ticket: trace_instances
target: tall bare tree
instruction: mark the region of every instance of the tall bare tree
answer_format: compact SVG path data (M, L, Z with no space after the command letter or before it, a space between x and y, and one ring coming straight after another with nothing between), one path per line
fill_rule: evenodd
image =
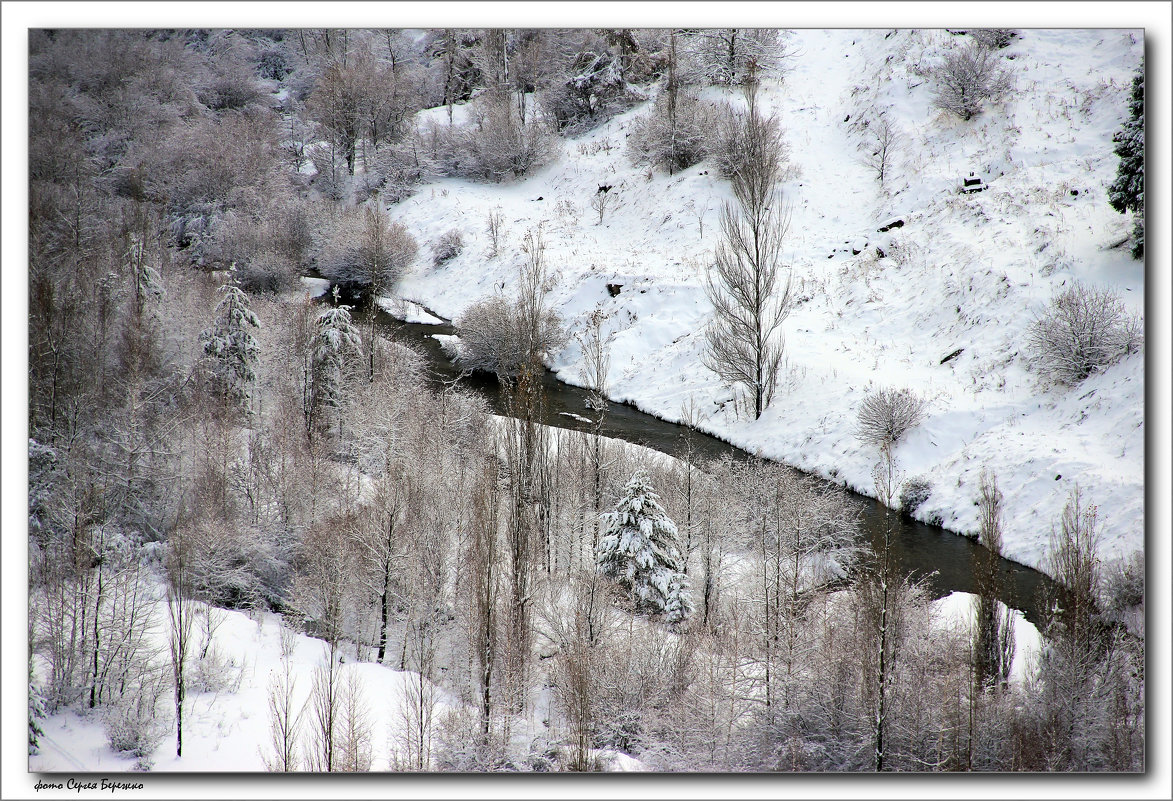
M186 696L186 670L193 637L193 627L196 609L192 593L193 576L191 571L193 555L190 549L191 541L185 524L176 527L168 546L166 599L168 618L170 626L169 647L173 675L176 730L176 756L182 756L183 734L183 707Z
M705 331L706 349L702 361L728 384L747 392L756 420L771 401L781 369L783 343L780 328L792 305L790 273L781 281L783 241L790 221L776 192L783 160L781 133L774 118L764 118L758 108L756 82L746 87L747 110L737 119L735 148L741 156L731 178L735 204L726 204L720 220L724 238L715 251L715 263L708 276L707 294L714 307L714 318Z

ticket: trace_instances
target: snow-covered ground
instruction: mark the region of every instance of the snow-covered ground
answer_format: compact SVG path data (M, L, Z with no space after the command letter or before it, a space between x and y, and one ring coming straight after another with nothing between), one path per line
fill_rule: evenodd
M215 633L212 648L228 686L217 692L189 692L185 713L183 757L175 757L175 731L171 728L150 759L152 771L265 772L265 758L272 758L268 696L271 678L282 674L281 621L272 613L253 618L241 612L214 610L224 619ZM135 771L138 759L113 753L108 744L100 715L84 716L68 710L43 721L44 736L40 753L29 757L29 771L80 771L110 773ZM348 670L358 672L371 734L372 769L387 770L393 753L402 755L405 721L403 710L408 682L418 681L418 674L353 660L344 646L343 681ZM315 669L326 662L326 644L321 640L287 631L290 644L288 659L294 682L292 709L299 710L309 697ZM436 719L459 703L437 688ZM154 634L159 648L166 650L165 625L158 625ZM308 726L312 712L305 712L303 730ZM169 693L160 706L166 709L171 702ZM165 610L158 609L157 618L165 620ZM191 670L196 670L197 661L193 655Z
M287 630L283 633L279 619L271 614L252 616L236 611L212 610L220 621L207 652L224 684L215 691L189 692L185 707L184 756L176 758L174 732L171 728L147 761L152 772L264 772L274 753L271 746L269 695L270 682L283 674L286 659L293 682L292 709L301 709L309 698L315 670L325 662L326 647L323 641ZM138 758L113 752L108 743L101 714L85 715L65 710L42 721L43 734L39 753L29 757L28 769L33 772L62 772L121 773L141 770ZM353 659L350 646L343 646L342 681L348 672L357 672L369 728L372 770L383 771L404 760L407 686L419 680L418 674ZM1014 611L1015 644L1011 681L1023 682L1032 669L1041 645L1037 629ZM957 631L971 624L973 595L956 593L933 602L934 620L942 629ZM600 750L591 752L605 770L623 772L647 770L644 763L622 752ZM430 683L436 698L434 721L441 721L447 711L460 708L460 702ZM155 647L166 651L166 625L159 624L152 632ZM537 735L543 727L535 720L517 720L517 730ZM303 718L303 736L313 714L308 709ZM200 668L194 654L189 667L189 676ZM169 709L170 697L167 693L160 706ZM166 612L160 607L155 614L161 622ZM199 605L200 615L207 614L206 607Z
M1105 557L1144 547L1144 355L1136 354L1071 389L1046 388L1028 368L1024 342L1028 326L1056 290L1076 280L1117 290L1130 311L1144 312L1144 266L1115 244L1127 237L1132 221L1108 207L1105 188L1116 174L1112 137L1125 118L1130 80L1143 50L1142 32L1121 30L1026 30L1001 54L1016 77L1009 97L966 123L933 107L928 67L958 41L943 31L801 30L790 39L795 54L783 82L765 82L760 104L782 121L790 166L782 190L791 215L786 251L799 301L784 325L787 372L774 402L759 421L734 416L729 391L700 363L710 306L704 294L705 271L719 237L719 210L731 192L708 160L673 176L631 165L624 143L633 120L649 111L641 105L563 147L559 158L526 179L498 185L445 178L391 209L425 245L454 227L465 239L464 253L439 267L431 266L426 246L400 292L451 319L480 297L515 288L522 235L539 231L559 280L550 297L573 333L596 308L609 315L611 396L668 419L680 419L682 404L695 400L704 430L871 495L875 452L853 434L858 406L867 392L879 386L915 388L931 400L929 415L894 451L904 476L924 475L933 491L917 515L962 532L976 531L979 475L984 467L995 472L1006 497L1006 556L1045 569L1048 534L1075 486L1099 509ZM887 107L900 132L897 157L883 188L860 160L853 122L871 105ZM572 336L553 364L562 379L581 384L581 351ZM486 216L499 209L507 232L500 256L490 259ZM599 185L610 185L613 198L601 225L589 203ZM963 196L957 189L971 170L987 178L989 190ZM727 96L710 88L700 96L716 104ZM904 224L881 234L878 229L896 218ZM607 283L623 285L617 298L608 294ZM423 114L446 121L447 109Z

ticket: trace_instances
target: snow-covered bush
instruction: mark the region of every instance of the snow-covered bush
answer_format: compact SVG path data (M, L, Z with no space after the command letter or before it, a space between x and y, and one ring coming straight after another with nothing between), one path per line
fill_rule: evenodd
M116 752L127 753L138 758L140 767L150 767L152 755L169 731L171 723L168 707L163 702L170 689L168 674L157 666L148 665L144 667L140 676L117 698L105 709L103 720L104 730L111 749Z
M271 250L266 250L258 253L243 263L237 261L237 268L235 272L236 281L240 288L247 292L255 293L270 292L281 292L293 287L297 280L297 271L288 259Z
M345 287L367 289L377 293L385 291L394 286L415 260L418 250L417 242L403 224L390 222L384 212L368 207L359 210L345 211L331 226L328 237L318 257L318 269L322 276Z
M1004 48L1008 46L1017 33L1014 29L977 29L969 32L970 37L983 46L991 50L995 50Z
M546 109L554 119L559 131L565 136L574 136L590 130L633 105L639 99L629 89L623 76L619 59L605 50L599 53L587 51L578 54L571 69L573 74L546 94L544 101Z
M765 143L777 154L772 156L776 176L780 176L788 159L788 151L781 137L781 128L776 116L760 116L751 127L748 112L726 105L713 113L713 133L709 142L709 156L713 161L719 174L729 180L738 172L747 168L748 164Z
M927 401L915 392L905 389L880 388L869 393L860 405L857 424L857 436L865 443L882 447L889 446L897 441L908 431L920 423L927 407Z
M999 56L992 50L982 45L977 44L953 49L946 53L942 62L933 72L936 88L933 101L938 107L956 114L964 120L968 120L980 113L987 102L996 102L1008 92L1012 84L1012 73L1001 64Z
M669 96L665 92L656 100L650 113L633 122L628 140L629 157L634 164L645 164L666 170L671 174L696 164L708 155L711 135L714 125L714 114L711 108L685 93L678 93L674 118L669 115Z
M1058 384L1070 386L1080 383L1090 375L1111 365L1127 354L1137 351L1143 342L1142 325L1139 318L1128 314L1121 300L1112 290L1092 288L1077 282L1053 297L1048 307L1036 318L1027 334L1032 366L1045 378Z
M433 256L433 264L438 267L447 261L459 255L463 249L463 240L460 232L454 229L450 229L436 239L432 246Z
M514 377L532 352L543 356L559 346L564 336L560 319L553 311L545 311L533 332L525 325L521 305L498 294L472 304L456 322L461 336L458 350L460 363L468 370L494 373L500 377Z
M411 195L418 186L434 179L441 171L434 152L421 132L415 131L396 142L384 147L375 158L375 164L369 170L378 175L375 181L379 186L382 198L388 203L397 203Z
M1103 594L1106 607L1113 611L1122 611L1142 604L1145 599L1145 557L1143 551L1137 550L1128 557L1121 557L1105 567L1103 577Z
M900 495L900 508L906 513L911 514L928 499L932 491L931 483L922 476L916 476L905 481L902 487Z
M790 33L776 29L697 29L681 37L682 61L682 79L692 82L704 82L717 85L737 85L766 76L780 77L783 63L788 54L786 38Z
M677 544L677 527L660 504L645 472L640 470L628 481L614 511L602 514L604 529L596 554L598 569L601 574L616 580L627 592L637 611L652 614L662 614L668 623L677 623L692 613L692 605L688 593L688 581L683 572L684 562Z
M467 177L500 181L523 176L549 162L558 152L559 142L544 114L530 113L524 121L519 120L511 99L488 99L473 110L474 124L462 130L463 159L457 169L457 174Z

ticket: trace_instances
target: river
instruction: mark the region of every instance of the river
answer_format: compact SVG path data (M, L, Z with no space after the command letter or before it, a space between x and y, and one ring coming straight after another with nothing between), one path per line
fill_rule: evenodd
M938 526L928 525L887 509L877 501L827 481L846 496L858 510L860 531L863 539L877 545L881 539L886 516L895 529L891 552L902 571L925 583L934 598L956 591L976 593L975 566L985 550L972 539ZM682 456L687 433L694 452L702 461L729 455L737 459L751 459L751 454L720 439L650 415L625 404L610 403L601 433L674 456ZM1047 597L1053 597L1054 583L1046 574L1002 557L997 563L997 598L1006 605L1019 610L1036 626L1042 627ZM376 323L384 335L412 345L425 355L435 383L456 381L462 371L452 363L432 334L457 334L451 323L426 324L402 322L379 308ZM584 432L588 425L578 418L589 413L586 405L587 391L561 381L548 369L543 380L546 393L547 425ZM508 414L499 384L493 376L476 374L460 379L465 386L483 394L496 414Z

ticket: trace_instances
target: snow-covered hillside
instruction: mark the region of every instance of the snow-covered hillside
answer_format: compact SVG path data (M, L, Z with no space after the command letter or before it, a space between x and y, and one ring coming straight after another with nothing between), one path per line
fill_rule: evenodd
M1045 568L1047 535L1075 486L1099 509L1105 556L1125 555L1144 546L1144 355L1135 354L1071 389L1047 389L1029 369L1023 341L1030 323L1056 290L1076 280L1117 290L1130 312L1144 312L1144 267L1117 244L1127 237L1132 221L1109 208L1105 188L1116 173L1111 137L1125 119L1129 82L1143 52L1142 33L1119 30L1024 30L1001 55L1014 74L1014 90L969 122L934 108L931 67L956 40L945 31L803 30L791 35L792 56L784 81L766 81L759 103L779 116L790 152L783 191L791 216L786 252L799 302L785 324L787 371L774 402L757 422L736 417L718 378L702 366L703 330L711 310L704 293L705 271L719 237L718 211L731 192L708 160L673 176L631 165L624 144L632 124L649 106L639 106L578 139L563 142L560 158L526 179L501 185L446 179L427 186L391 210L425 244L455 227L467 243L462 255L434 268L426 250L400 292L451 318L486 294L513 290L524 232L540 231L559 280L550 297L573 333L596 308L606 312L611 339L610 394L668 419L680 419L682 405L693 400L702 414L701 427L734 443L871 494L871 471L878 454L853 434L859 402L878 386L916 388L932 401L927 418L894 451L902 474L929 478L933 493L916 514L962 532L977 530L978 479L983 467L994 471L1006 496L1006 556ZM860 158L857 122L869 107L885 107L899 130L897 154L883 188ZM562 379L581 384L581 352L573 337L553 364ZM489 258L486 216L499 209L508 235L498 258ZM600 185L611 185L613 198L600 225L589 203ZM971 171L987 180L989 190L969 195L957 191ZM714 103L740 99L708 88L701 98ZM623 285L617 298L608 294L607 283ZM878 232L897 218L903 225Z
M326 662L327 647L323 641L283 628L278 616L212 609L213 619L218 621L207 649L201 635L198 651L208 654L203 660L192 659L191 670L211 686L189 689L185 713L184 756L175 757L174 730L168 733L145 760L110 749L101 712L86 715L64 710L43 720L39 753L29 756L28 767L31 772L123 773L147 769L156 772L264 772L274 759L270 689L287 674L292 685L291 710L303 710L303 730L310 726L315 671ZM372 771L410 769L410 711L420 683L419 674L347 657L350 645L343 648L342 683L351 672L357 676ZM1040 642L1038 630L1017 612L1013 613L1016 647L1011 681L1024 683L1038 657ZM933 603L932 620L942 630L963 630L971 624L973 595L956 592ZM591 749L603 770L622 772L643 771L647 766L621 751ZM433 699L432 713L435 722L461 710L462 704L447 692L424 680L426 696ZM514 737L520 744L543 735L548 724L540 723L544 707L539 703L529 717L516 719ZM152 645L167 649L166 628L162 623L152 631ZM161 623L166 614L161 605L154 612ZM200 603L198 614L201 619L209 609ZM304 756L304 742L297 753Z

